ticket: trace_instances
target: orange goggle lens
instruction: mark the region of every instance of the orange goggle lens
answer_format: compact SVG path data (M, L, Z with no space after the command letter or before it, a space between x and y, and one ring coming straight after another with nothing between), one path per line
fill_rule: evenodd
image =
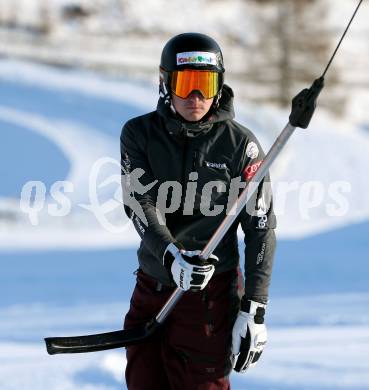
M185 69L187 70L176 71L172 72L171 83L171 89L174 94L182 98L187 98L190 93L195 90L200 91L204 98L209 99L215 97L219 90L219 73L213 71L201 70L193 70Z

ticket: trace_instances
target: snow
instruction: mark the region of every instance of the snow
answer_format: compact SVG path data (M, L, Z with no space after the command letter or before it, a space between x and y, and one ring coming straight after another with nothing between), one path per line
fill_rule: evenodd
M233 389L241 390L246 388L259 389L369 389L369 363L365 358L369 353L369 318L358 315L369 302L369 295L337 294L337 295L301 298L280 298L275 300L268 315L270 319L269 334L269 342L261 363L246 375L232 374ZM30 389L117 389L122 387L125 357L123 350L101 352L93 354L48 356L43 347L41 337L45 335L58 334L76 334L82 332L106 331L106 324L114 328L118 324L111 324L111 320L126 309L118 304L84 305L65 308L58 308L46 306L23 306L1 310L1 314L8 320L0 326L1 335L0 344L0 383L3 389L25 388ZM301 317L298 312L302 306L311 307L313 311ZM287 306L292 315L285 318L281 311ZM334 319L330 316L339 311L341 318ZM31 319L26 325L23 320L26 317ZM343 307L337 303L342 302L346 310L339 310ZM14 330L14 324L20 324Z
M368 356L369 348L368 338L369 334L368 327L350 326L346 327L326 327L310 328L300 327L284 329L272 328L269 333L269 343L262 363L246 375L233 374L233 389L242 390L246 388L261 389L357 389L363 390L368 388L369 383L368 364L365 359L358 360L358 356ZM125 365L125 358L122 352L107 352L96 354L48 357L41 346L33 343L21 343L1 342L0 371L4 389L48 389L112 389L125 388L120 385L123 381L122 375ZM343 340L338 345L337 340Z
M148 88L146 82L143 86L138 82L125 82L121 80L118 84L116 79L110 79L107 77L103 77L91 72L74 70L68 71L28 62L20 62L16 60L8 59L0 62L0 74L3 79L24 84L31 86L37 86L59 91L74 91L88 96L91 95L108 99L120 101L147 109L151 108L156 104L157 98L157 91L152 88Z

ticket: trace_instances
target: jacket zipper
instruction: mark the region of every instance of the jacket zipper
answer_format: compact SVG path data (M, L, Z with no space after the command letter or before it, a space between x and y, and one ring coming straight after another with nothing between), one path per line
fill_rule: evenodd
M196 149L194 152L192 163L192 172L195 172L197 169L197 153L198 153Z
M187 137L184 137L183 151L182 162L182 192L181 201L180 210L183 210L185 197L186 191L186 160L188 149L188 142Z

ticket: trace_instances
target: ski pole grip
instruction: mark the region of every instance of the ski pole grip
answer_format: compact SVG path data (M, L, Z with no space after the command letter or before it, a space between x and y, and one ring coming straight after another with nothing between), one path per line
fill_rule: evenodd
M292 126L306 129L308 126L314 113L316 106L316 102L319 95L324 86L324 78L320 77L313 82L312 86L308 89L304 89L299 93L292 99L292 108L291 113L289 117L289 122Z

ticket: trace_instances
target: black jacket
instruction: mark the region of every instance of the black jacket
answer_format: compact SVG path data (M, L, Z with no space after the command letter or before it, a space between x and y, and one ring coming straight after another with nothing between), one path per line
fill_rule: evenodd
M121 153L123 194L126 213L132 220L142 240L138 253L140 268L163 284L170 285L171 279L163 264L162 258L167 245L172 242L179 243L187 250L203 249L210 238L225 217L230 192L234 195L235 191L230 191L232 179L244 182L250 179L264 157L263 152L255 136L246 128L234 121L233 100L233 91L225 84L218 108L202 123L187 123L179 118L162 99L159 99L157 110L148 114L131 119L124 125L121 136ZM275 245L274 229L277 222L273 213L269 177L268 175L260 185L258 191L242 211L217 248L214 253L221 260L216 265L216 274L238 267L239 260L237 228L240 223L245 235L245 296L261 302L267 302ZM206 186L208 197L202 195L204 187L209 181L217 181Z

